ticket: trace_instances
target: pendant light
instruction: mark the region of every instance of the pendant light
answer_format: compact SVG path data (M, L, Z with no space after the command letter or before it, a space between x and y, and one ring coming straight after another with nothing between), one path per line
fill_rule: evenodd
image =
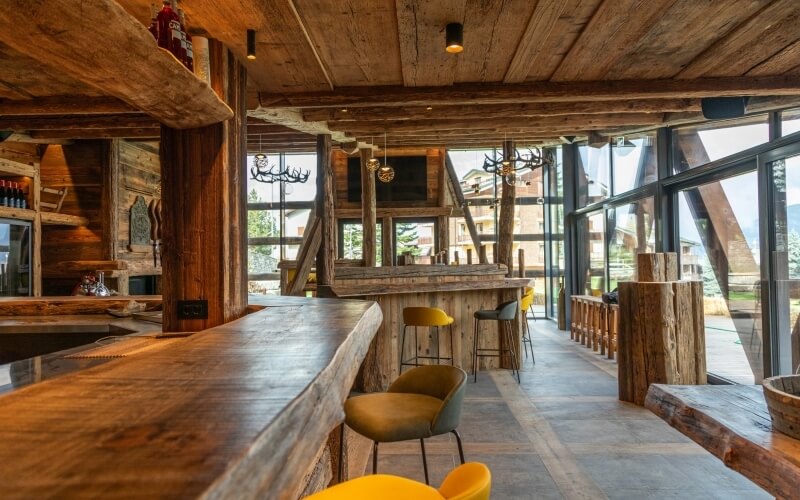
M378 169L378 177L381 182L387 183L392 181L395 175L394 169L388 165L387 160L387 136L385 131L384 136L384 165Z
M256 32L252 29L247 29L247 59L252 60L256 60Z

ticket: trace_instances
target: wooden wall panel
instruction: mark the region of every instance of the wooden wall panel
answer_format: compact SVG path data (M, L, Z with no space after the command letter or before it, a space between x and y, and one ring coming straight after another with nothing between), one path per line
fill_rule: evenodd
M62 206L61 213L86 217L90 223L85 227L57 226L42 226L42 236L41 257L43 274L47 274L49 270L57 270L60 262L80 260L103 260L102 241L102 197L103 141L75 141L72 145L49 145L41 159L41 181L43 186L57 189L68 188L68 193ZM80 276L73 279L43 279L43 295L68 295Z

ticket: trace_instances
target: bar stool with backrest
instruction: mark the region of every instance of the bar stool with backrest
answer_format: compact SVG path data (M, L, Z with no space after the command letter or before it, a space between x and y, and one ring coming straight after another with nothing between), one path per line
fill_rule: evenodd
M526 287L525 294L521 297L520 304L520 310L522 317L522 343L524 352L527 359L528 351L526 344L530 349L530 354L533 362L535 365L535 357L533 351L530 326L527 319L527 312L532 306L534 294L532 288Z
M512 374L514 371L520 384L519 366L518 360L514 346L512 328L511 324L515 318L518 310L520 306L517 300L502 303L495 310L479 310L474 313L473 344L473 367L474 381L477 382L478 360L479 357L502 357L507 352L511 360ZM487 321L485 320L498 321L498 343L504 342L509 347L496 349L482 348L478 348L479 342L479 335L480 321Z
M391 384L387 392L366 394L349 398L344 404L345 422L351 429L373 441L373 474L377 474L378 444L416 439L420 440L426 484L429 484L424 439L438 435L452 433L456 437L461 464L465 463L461 439L456 429L460 421L467 376L462 369L447 365L425 365L416 367L401 375Z
M449 360L451 365L454 365L453 356L453 345L452 326L455 318L450 317L446 312L438 308L426 307L407 307L403 309L403 320L404 324L401 339L400 370L401 374L404 366L420 366L419 359L435 359L438 365L442 359ZM428 327L432 333L435 327L436 337L436 356L420 356L418 350L417 327ZM440 358L440 328L443 326L449 326L450 348L450 357ZM414 356L405 360L405 341L406 331L409 326L414 327Z

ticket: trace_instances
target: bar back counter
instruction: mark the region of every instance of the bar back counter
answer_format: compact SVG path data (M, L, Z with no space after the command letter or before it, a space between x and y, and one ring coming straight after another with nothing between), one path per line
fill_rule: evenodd
M0 481L3 498L124 497L159 498L297 498L330 435L343 418L343 405L381 320L381 308L369 301L266 297L254 309L263 308L237 320L144 352L22 388L0 397Z

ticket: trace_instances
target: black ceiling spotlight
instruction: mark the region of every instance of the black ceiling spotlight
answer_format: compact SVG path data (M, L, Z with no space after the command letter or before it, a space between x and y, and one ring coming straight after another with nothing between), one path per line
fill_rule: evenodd
M247 29L247 59L252 60L256 59L256 32L252 29Z
M449 23L446 27L446 51L449 53L459 53L463 51L463 25L460 23Z
M746 107L749 97L723 97L701 98L701 105L703 116L707 119L725 119L741 117L746 113Z

